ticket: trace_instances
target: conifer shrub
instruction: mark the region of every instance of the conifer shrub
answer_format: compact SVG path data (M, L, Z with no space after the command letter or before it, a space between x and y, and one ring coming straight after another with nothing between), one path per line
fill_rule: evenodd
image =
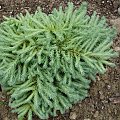
M73 3L68 3L68 7L66 7L64 11L61 5L58 10L54 9L52 13L48 15L44 13L39 9L33 14L29 14L28 11L24 17L22 14L16 16L16 18L10 17L9 18L5 17L6 20L0 24L0 83L2 86L2 88L9 92L10 96L9 106L18 114L18 119L23 120L25 116L28 116L28 120L32 120L33 113L42 119L46 119L50 116L57 116L56 112L59 111L63 113L74 104L88 96L88 90L90 86L91 80L95 80L96 74L103 74L106 70L106 65L113 66L115 65L109 61L112 58L117 56L117 54L112 48L113 38L115 37L116 33L115 29L111 28L107 25L105 17L99 18L95 11L91 17L86 14L87 10L87 5L84 1L79 8L74 10Z

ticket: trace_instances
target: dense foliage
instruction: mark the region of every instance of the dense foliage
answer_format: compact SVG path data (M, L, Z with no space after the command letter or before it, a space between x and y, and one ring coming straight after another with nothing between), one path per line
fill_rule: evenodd
M117 54L112 48L113 39L116 35L116 31L108 26L104 17L100 18L95 11L91 17L86 15L87 9L87 4L83 2L79 9L74 10L74 7L72 3L68 3L68 8L67 6L63 12L63 7L59 7L59 10L54 9L52 13L48 15L44 13L39 9L33 14L28 13L24 16L21 14L14 18L13 17L5 18L6 20L0 24L0 83L4 89L8 90L11 96L9 106L14 109L13 111L18 113L19 120L23 120L25 115L28 115L28 120L32 120L32 113L36 114L39 118L44 119L48 118L50 116L56 116L56 112L59 111L62 113L67 109L72 106L72 104L84 99L88 94L88 90L92 79L95 80L96 73L101 73L103 74L106 70L106 65L114 66L114 64L108 61L110 58L118 56Z

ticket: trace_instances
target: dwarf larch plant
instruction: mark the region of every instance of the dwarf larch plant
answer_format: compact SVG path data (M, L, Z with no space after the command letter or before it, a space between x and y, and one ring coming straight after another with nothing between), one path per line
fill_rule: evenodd
M32 114L36 114L40 119L46 119L50 116L56 116L56 112L59 111L63 113L75 103L83 99L88 96L88 91L90 84L91 80L95 80L96 74L99 73L103 74L106 70L106 65L114 66L114 64L109 61L112 57L116 57L117 53L112 49L113 38L115 37L116 33L115 29L108 27L108 26L104 17L100 18L95 11L91 17L86 14L87 10L87 5L84 1L79 8L74 10L73 3L68 3L68 7L66 7L64 11L60 5L59 10L54 9L52 13L48 15L44 13L39 9L33 14L29 14L28 11L24 17L22 14L16 16L16 18L10 17L9 18L5 17L6 20L0 24L0 83L3 89L7 90L11 94L9 103L10 107L14 109L13 111L18 113L18 119L23 120L24 116L28 115L28 120L32 120Z

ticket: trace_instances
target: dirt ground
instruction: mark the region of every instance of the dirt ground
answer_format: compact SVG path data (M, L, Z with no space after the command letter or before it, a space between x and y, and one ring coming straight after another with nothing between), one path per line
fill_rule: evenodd
M73 108L69 110L68 109L64 115L59 115L55 118L51 118L47 120L120 120L120 57L117 58L112 61L116 63L116 67L114 68L108 68L106 74L99 76L96 77L97 81L96 82L91 84L91 88L89 92L89 97L75 105L73 105ZM14 16L18 13L23 12L21 13L25 13L25 9L32 13L36 10L37 6L40 6L45 13L50 13L55 6L57 9L60 4L65 7L68 1L72 1L75 5L77 7L80 5L83 0L0 0L0 21L4 20L3 19L3 15L8 16ZM93 11L97 11L97 13L101 16L106 16L108 21L113 20L120 18L120 9L118 9L120 6L120 0L85 0L87 1L89 6L88 9L88 14L90 14L91 15ZM17 120L16 114L12 114L10 109L8 106L7 98L9 97L2 92L0 92L0 120ZM113 46L116 51L120 51L120 33L119 33L117 38L115 39L114 46ZM39 120L38 118L34 118L34 120Z

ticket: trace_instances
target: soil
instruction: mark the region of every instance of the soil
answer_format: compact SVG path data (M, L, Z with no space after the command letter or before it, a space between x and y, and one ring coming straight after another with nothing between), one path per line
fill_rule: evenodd
M57 117L48 119L49 120L72 120L70 119L77 120L120 120L120 57L117 58L112 61L116 63L116 67L114 68L108 68L107 72L103 75L95 77L97 78L96 82L92 83L88 98L87 98L81 102L80 102L75 105L74 104L72 109L66 111L66 113L62 115L60 113ZM32 13L36 10L37 6L40 6L45 13L50 13L54 7L58 8L60 4L64 7L66 6L68 1L72 1L75 5L77 7L80 5L83 0L0 0L0 21L3 21L3 16L14 16L19 13L25 13L25 9ZM118 12L118 8L120 7L120 0L86 0L88 3L88 14L90 14L91 15L93 11L97 11L97 12L100 16L104 16L103 15L107 18L108 22L111 20L119 18L120 16ZM11 113L11 109L8 106L8 96L2 92L0 92L0 120L17 120L17 115ZM114 46L113 46L116 51L120 51L120 35L119 33L117 38L116 38L114 42ZM38 118L34 118L33 120L39 120Z

